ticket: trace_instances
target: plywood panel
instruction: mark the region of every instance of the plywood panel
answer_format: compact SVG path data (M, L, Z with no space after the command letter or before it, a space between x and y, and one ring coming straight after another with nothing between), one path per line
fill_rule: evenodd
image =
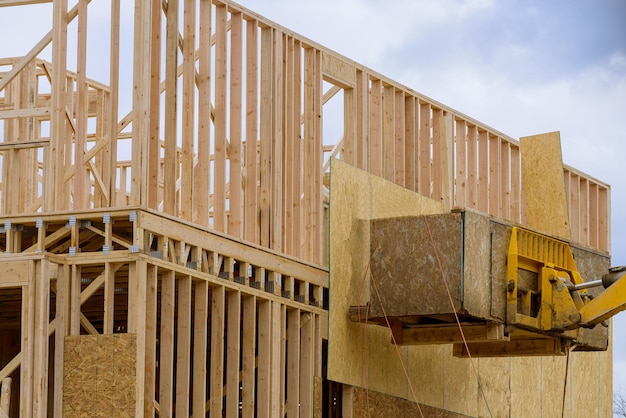
M363 304L375 296L370 294L369 286L363 286L363 276L367 269L369 252L369 231L368 220L394 216L406 216L442 212L442 205L438 203L364 171L352 167L338 160L333 160L331 164L331 198L330 202L331 232L331 255L329 353L329 364L328 377L333 380L357 386L373 386L379 391L406 398L411 398L410 390L395 347L391 343L390 332L384 328L365 327L349 321L347 313L350 306ZM409 373L434 383L434 374L438 375L437 385L441 384L441 360L437 360L428 377L422 371L415 370L433 362L431 357L423 353L430 349L402 347L399 352L406 367L413 368ZM431 393L432 388L426 390L425 385L420 385L421 389ZM421 400L428 397L420 392ZM439 385L434 391L441 390Z
M93 336L69 336L65 338L65 347L64 354L63 417L135 417L135 390L136 334L109 334Z
M520 146L522 165L522 192L526 206L527 225L531 228L566 238L570 238L570 231L561 149L559 132L550 133L520 138Z

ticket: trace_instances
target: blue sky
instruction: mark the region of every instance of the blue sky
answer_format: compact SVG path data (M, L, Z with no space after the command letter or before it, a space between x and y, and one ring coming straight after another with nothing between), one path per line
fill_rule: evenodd
M497 1L493 0L388 0L239 0L240 4L286 27L497 129L515 138L551 131L560 131L564 162L612 185L612 243L613 265L626 265L626 183L624 172L624 161L626 154L626 0L526 0ZM27 32L11 24L19 22L5 9L0 9L0 37L14 40L0 45L0 56L22 55L50 29L50 4L31 8L44 13L29 13ZM614 320L614 388L626 392L626 313L622 313ZM90 8L101 7L100 2L94 1ZM22 35L18 38L11 34L19 30ZM122 1L125 7L132 2Z

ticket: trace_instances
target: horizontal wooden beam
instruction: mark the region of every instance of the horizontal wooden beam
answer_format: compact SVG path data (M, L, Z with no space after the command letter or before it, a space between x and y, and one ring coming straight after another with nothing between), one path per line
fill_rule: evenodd
M169 238L201 247L207 247L207 242L211 242L210 249L223 255L246 261L254 265L261 266L269 270L279 272L284 275L296 277L312 284L324 287L328 286L327 273L322 267L315 267L279 254L261 247L253 247L252 244L240 242L213 231L206 231L200 228L175 220L169 220L169 217L140 210L138 214L138 224L140 228L161 234Z
M0 8L5 7L15 6L28 5L38 4L45 3L52 3L53 0L2 0L4 1L0 1Z
M35 108L26 108L10 110L6 110L0 111L0 119L6 119L28 117L42 117L50 115L50 107L37 107Z
M0 270L0 288L13 287L20 287L29 283L30 267L31 262L28 259L23 261L19 261L3 262L3 266Z
M453 349L453 356L465 358L469 357L467 349L468 347L471 357L489 357L532 356L546 356L565 355L567 350L561 339L553 338L539 338L535 339L529 339L508 341L496 342L484 342L468 343L466 348L465 344L454 344Z
M399 345L428 345L439 344L462 343L464 340L468 342L481 342L508 341L508 336L504 335L504 324L462 324L463 335L461 335L458 324L452 324L440 325L422 326L402 329L400 338L395 338Z
M0 143L0 151L3 151L13 149L21 149L36 148L40 147L49 146L50 141L47 138L46 140L32 141L24 141L4 143Z

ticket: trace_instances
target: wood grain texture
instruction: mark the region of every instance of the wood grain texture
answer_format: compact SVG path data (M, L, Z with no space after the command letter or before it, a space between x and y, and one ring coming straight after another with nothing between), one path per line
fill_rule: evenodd
M570 238L570 230L561 152L560 135L557 131L550 133L520 138L520 146L522 166L522 189L527 215L526 223L528 227L566 238Z

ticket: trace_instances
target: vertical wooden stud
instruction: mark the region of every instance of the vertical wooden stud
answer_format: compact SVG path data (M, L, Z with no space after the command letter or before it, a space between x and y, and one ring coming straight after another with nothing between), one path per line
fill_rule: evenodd
M369 136L370 140L369 157L369 170L373 173L380 176L384 176L383 167L383 141L382 118L382 81L378 79L372 79L370 82L369 121Z
M160 389L159 398L160 409L159 416L171 418L173 414L174 352L174 319L175 297L175 277L173 271L169 270L163 273L161 281L161 321L160 340L159 344L160 348L160 354L159 367L160 371L159 384Z
M64 166L60 163L64 160L63 147L63 139L66 133L65 123L66 119L66 82L67 50L66 46L67 40L67 10L68 4L67 0L53 1L53 14L52 59L53 65L51 89L51 105L50 144L47 155L44 194L44 210L59 210L67 207L62 194L64 177Z
M178 0L171 0L167 2L166 23L165 60L165 74L164 131L164 164L163 185L164 189L163 204L163 211L168 214L177 215L176 206L176 182L179 162L177 156L177 123L178 119L177 102L178 91L177 84L178 41L179 5Z
M299 309L289 309L287 312L287 357L288 361L287 366L287 415L290 417L297 417L299 414L300 399L299 398L300 366L300 317L301 313Z
M405 181L405 156L406 152L405 141L405 126L406 122L405 101L405 92L399 89L395 91L394 98L395 102L394 107L394 116L393 120L394 132L394 165L395 183L407 188Z
M139 0L135 6L133 77L133 114L131 180L131 189L129 204L134 205L146 204L147 200L147 189L145 182L148 178L147 174L148 166L146 149L147 145L147 140L150 136L150 123L157 123L150 120L151 81L151 50L150 46L152 23L152 0Z
M500 171L501 163L500 158L501 154L500 147L500 138L494 135L488 135L489 141L489 152L488 156L489 166L489 178L484 180L488 181L488 192L489 206L488 213L494 216L501 217L501 169Z
M54 418L62 418L63 414L63 389L64 351L64 345L65 337L68 332L69 319L68 314L70 283L70 266L66 264L58 268L56 283L56 326L54 340L55 353L54 362Z
M195 113L196 77L195 55L196 14L196 0L185 0L183 13L184 37L182 56L183 75L182 80L182 146L180 194L181 208L181 219L193 220L194 164Z
M192 400L193 398L192 413L193 416L204 416L206 408L207 386L207 352L208 330L208 314L209 308L208 291L209 287L207 281L195 281L194 325L193 342L193 368L192 372L193 388Z
M190 366L191 340L191 290L192 280L190 276L186 276L177 279L178 289L177 317L176 364L176 416L189 416L190 382L191 371Z
M77 66L77 78L76 82L77 96L76 119L76 126L74 146L74 166L73 189L74 205L76 209L86 209L88 200L87 189L88 178L84 160L86 148L87 124L88 96L89 92L86 80L87 52L87 8L88 2L85 0L79 0L78 7L78 25Z
M211 350L210 393L210 416L222 416L223 410L223 401L224 357L225 297L225 289L222 285L212 288L211 294L212 296L211 309Z
M456 170L455 183L456 192L454 205L466 206L468 189L467 178L467 129L465 121L461 119L455 121L456 125L455 146L456 151L455 166Z
M267 300L259 300L258 307L258 349L257 366L258 370L257 385L257 394L256 403L258 416L271 416L270 412L271 382L271 322L271 301Z
M405 130L404 135L405 139L404 148L404 161L405 173L404 184L406 188L415 191L417 177L416 164L418 160L416 151L418 127L418 124L417 99L414 95L406 95L405 98L404 110Z
M32 263L29 269L29 284L22 287L22 300L21 325L22 339L21 343L22 361L20 369L20 417L32 417L33 405L33 382L34 364L35 324L35 297L36 293L35 280L35 272Z
M355 163L357 167L367 170L369 169L369 160L368 156L370 146L369 127L369 121L368 117L369 111L369 77L366 72L357 69L356 73L355 102L356 100L355 116L356 122L355 131L357 143L356 146L356 154Z
M521 164L519 146L511 146L510 151L510 182L511 186L510 199L510 215L509 219L514 222L518 223L522 223L521 211L522 213L521 204Z
M227 84L228 80L227 69L227 11L225 5L220 4L215 7L215 84L214 150L214 166L213 227L218 231L226 232L226 177L227 117Z
M302 314L301 325L301 335L300 372L301 376L300 383L300 416L304 418L308 418L312 417L313 407L313 391L314 369L314 319L312 313L307 312Z
M261 102L260 109L260 131L259 178L260 190L259 188L259 195L260 237L260 244L266 247L270 247L270 241L271 237L270 232L272 203L271 189L272 185L271 172L272 160L272 132L272 104L273 40L273 29L268 27L261 28L261 39L260 98Z
M438 201L443 201L443 184L445 180L444 163L443 165L445 140L445 128L443 110L436 108L432 108L432 164L431 168L432 188L432 198Z
M118 112L119 106L120 64L120 0L111 0L111 7L110 46L109 84L111 94L108 97L109 104L108 119L104 122L108 125L104 128L107 133L109 145L108 150L108 167L105 168L105 178L108 181L106 185L109 197L108 206L116 206L117 170Z
M510 219L510 209L511 196L510 175L511 171L510 164L510 142L500 139L499 143L500 153L500 207L499 216L505 219Z
M284 134L283 84L284 76L282 63L283 59L284 43L284 35L277 31L273 31L273 56L271 81L272 101L272 123L271 146L271 207L270 232L270 248L279 251L283 251L283 237L284 233L283 224L283 219L284 193L283 182L284 166L283 162Z
M128 321L128 332L136 334L136 402L135 415L139 416L143 415L145 404L144 391L146 372L145 374L146 360L145 356L146 350L146 331L147 286L147 263L144 259L139 259L130 264L129 273L129 285L128 304L129 308Z
M239 390L240 386L240 347L241 311L241 291L230 291L228 294L227 342L226 359L226 416L238 416L240 404Z
M391 181L395 181L395 128L394 124L395 114L395 86L384 84L382 90L382 103L381 107L383 146L382 150L383 160L383 177Z
M259 242L257 187L258 175L257 165L258 135L258 103L257 99L258 91L258 25L256 20L247 20L246 25L246 110L245 129L246 133L245 154L245 194L244 238L249 241L255 243Z
M157 306L158 268L148 263L146 277L146 311L145 334L145 358L144 403L143 416L154 416L155 412L155 396L157 376L156 377L157 363L156 351L157 347L157 316L158 318Z
M229 202L229 225L228 230L229 234L238 238L242 237L242 160L241 156L242 150L242 86L243 80L242 65L242 13L231 13L230 30L231 35L230 50L231 59L230 72L230 124L229 165L230 169Z
M241 414L242 418L253 418L255 406L255 368L256 358L255 354L256 348L256 338L257 334L256 327L256 297L251 295L243 297L242 347L242 363L241 367L242 375L242 387Z
M487 131L478 130L478 151L477 155L478 161L478 168L477 187L478 191L477 200L477 209L488 214L489 210L489 185L488 181L489 177L489 156L488 152L489 142L489 135Z
M105 279L104 286L104 307L103 330L103 334L112 334L114 331L114 321L115 299L115 271L109 262L105 262L104 269L104 275Z
M201 1L199 8L199 33L203 34L199 36L198 61L198 119L198 149L197 162L195 170L195 180L196 187L194 191L196 222L205 226L209 225L209 207L211 175L210 170L210 152L211 132L210 128L211 114L211 37L204 35L212 32L212 1Z
M72 265L71 270L72 270L71 285L71 300L70 307L71 305L70 318L70 335L80 335L80 331L81 297L81 265Z
M420 109L419 122L419 145L418 149L419 157L419 171L418 192L424 196L431 197L431 112L430 105L426 102L420 100L419 105Z

